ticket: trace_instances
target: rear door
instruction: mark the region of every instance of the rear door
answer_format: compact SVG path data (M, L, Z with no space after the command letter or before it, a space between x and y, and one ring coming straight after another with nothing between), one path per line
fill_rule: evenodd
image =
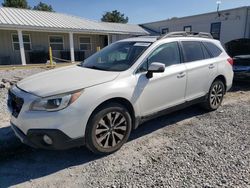
M199 41L182 41L181 44L184 57L184 60L187 71L187 87L185 97L186 100L189 101L206 95L209 89L211 81L217 73L217 65L211 55L207 50L203 43Z

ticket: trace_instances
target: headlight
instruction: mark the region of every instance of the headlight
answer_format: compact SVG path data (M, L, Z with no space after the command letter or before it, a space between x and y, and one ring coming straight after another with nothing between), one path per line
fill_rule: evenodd
M82 92L83 91L79 91L79 92L64 94L54 96L45 98L42 98L35 101L31 104L30 110L35 111L57 111L61 110L65 108L77 100L80 96Z

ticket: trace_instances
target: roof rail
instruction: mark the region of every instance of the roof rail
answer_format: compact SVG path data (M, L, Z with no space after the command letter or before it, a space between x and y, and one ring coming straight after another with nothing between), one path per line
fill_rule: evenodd
M137 36L135 37L142 38L158 38L160 36L158 35L159 36L147 35L139 35L141 36Z
M179 31L177 32L171 32L159 38L160 39L168 38L173 37L196 37L209 38L213 38L213 37L210 33L200 32L191 32Z

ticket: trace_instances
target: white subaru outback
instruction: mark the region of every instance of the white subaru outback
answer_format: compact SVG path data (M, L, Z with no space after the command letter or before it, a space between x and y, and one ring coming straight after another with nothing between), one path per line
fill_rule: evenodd
M141 37L126 39L112 44L90 57L80 64L44 72L27 78L17 83L9 92L8 105L11 112L11 124L14 131L22 142L36 148L53 149L65 149L77 146L86 145L91 151L101 154L111 153L119 149L128 139L132 129L137 128L139 124L150 119L199 102L208 110L216 110L222 102L224 94L232 86L233 74L232 66L233 61L224 50L219 41L212 39L210 34L201 33L174 32L160 38L154 37Z

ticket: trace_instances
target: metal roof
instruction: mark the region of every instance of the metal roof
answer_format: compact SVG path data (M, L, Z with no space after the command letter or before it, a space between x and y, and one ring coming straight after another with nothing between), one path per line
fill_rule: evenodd
M91 20L75 16L60 13L40 11L24 9L0 7L0 28L7 28L23 29L53 31L58 31L65 32L63 31L72 32L85 32L108 33L131 34L136 35L145 35L149 34L148 32L138 25L128 24L113 23L101 22Z

